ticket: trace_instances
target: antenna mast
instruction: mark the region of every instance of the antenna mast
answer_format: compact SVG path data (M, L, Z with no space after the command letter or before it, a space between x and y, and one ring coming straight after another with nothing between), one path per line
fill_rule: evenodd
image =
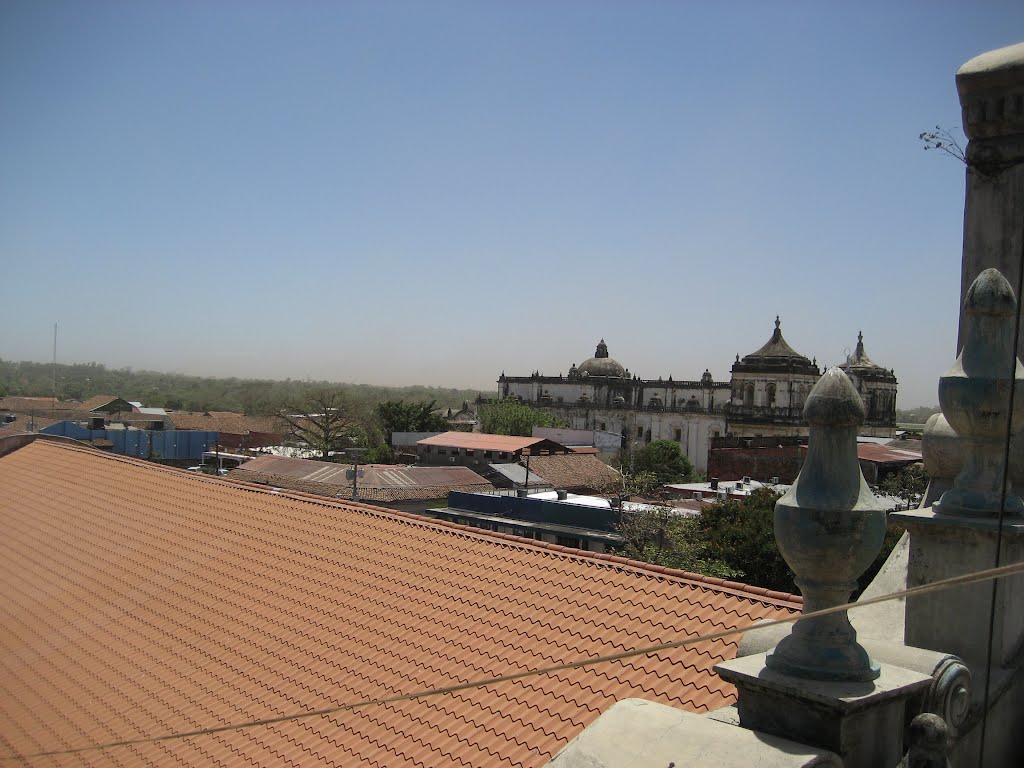
M57 393L57 371L56 367L57 351L57 329L58 325L55 321L54 325L53 348L53 362L52 366L53 386L53 393L54 408L56 407Z

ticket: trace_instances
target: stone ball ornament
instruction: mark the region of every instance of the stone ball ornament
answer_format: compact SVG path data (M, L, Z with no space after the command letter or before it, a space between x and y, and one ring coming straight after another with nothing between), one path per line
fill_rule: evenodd
M808 395L803 414L810 427L807 458L792 488L775 504L774 528L779 549L793 573L804 598L804 614L845 604L856 587L856 579L866 570L881 549L886 529L885 505L872 494L863 476L857 456L857 431L865 416L865 406L847 375L837 367L829 368ZM782 673L815 680L863 682L877 679L881 670L856 639L856 632L844 610L823 616L798 619L791 632L765 660L769 668Z

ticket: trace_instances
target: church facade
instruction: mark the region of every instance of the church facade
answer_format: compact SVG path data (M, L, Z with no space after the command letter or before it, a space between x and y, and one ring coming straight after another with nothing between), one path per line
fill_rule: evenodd
M641 447L654 440L665 439L677 442L698 471L706 471L709 451L715 437L745 437L808 434L801 415L806 397L822 372L815 361L796 352L783 338L778 316L773 334L760 349L742 358L737 355L729 381L716 381L707 368L699 380L642 379L609 355L608 346L602 338L592 358L571 367L566 375L544 376L538 370L527 376L508 376L503 372L498 380L498 398L514 397L566 420L573 429L612 431L621 435L623 447ZM890 437L894 432L897 382L893 372L874 363L865 352L861 335L856 350L841 367L852 377L869 412L862 434Z

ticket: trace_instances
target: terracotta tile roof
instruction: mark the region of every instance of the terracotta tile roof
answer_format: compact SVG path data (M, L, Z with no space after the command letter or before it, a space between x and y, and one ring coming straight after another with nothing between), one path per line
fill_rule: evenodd
M120 401L129 406L123 410L132 410L130 404L115 396L105 395L99 395L88 399L80 404L79 409L86 412L90 412L94 410L108 405L116 401Z
M791 613L796 604L766 591L547 545L354 504L276 493L41 438L0 458L0 705L0 758L226 725L503 674L737 626ZM395 766L539 766L617 699L634 695L695 712L732 702L734 690L711 672L713 664L735 654L733 639L444 695L197 736L47 758L46 765Z
M858 459L879 463L911 463L922 460L922 453L918 450L908 450L870 443L857 443Z
M621 477L618 472L593 455L581 454L534 456L530 457L530 471L538 475L556 488L568 490L575 489L588 489L598 492L610 492L621 486ZM525 460L521 460L520 464L525 464Z
M63 402L51 397L30 397L9 396L0 398L0 410L21 413L41 413L45 411L60 410L73 410L78 407L78 403Z
M273 417L251 416L229 412L202 412L174 411L167 415L177 429L203 431L211 431L227 434L245 435L251 432L270 434L284 434L285 428Z
M529 448L536 445L551 446L568 450L551 441L543 438L512 436L452 431L443 433L418 441L416 445L421 445L462 448L472 450L485 450L513 452Z
M364 475L358 481L358 493L361 500L388 502L421 499L445 499L450 490L472 492L493 489L493 485L468 468L455 466L433 467L411 467L399 465L360 465ZM233 479L260 483L333 497L351 499L352 480L345 475L352 465L304 459L269 456L260 456L246 463L230 474Z

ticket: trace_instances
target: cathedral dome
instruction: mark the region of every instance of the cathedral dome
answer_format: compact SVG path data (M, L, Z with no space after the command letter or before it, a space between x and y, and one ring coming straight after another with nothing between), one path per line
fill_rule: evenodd
M775 322L775 327L772 337L761 348L737 361L733 366L733 372L763 373L791 373L821 375L816 364L797 352L786 342L781 333L780 320L777 315Z
M596 349L595 356L581 363L577 370L580 375L611 377L626 378L626 369L617 361L609 357L608 349L605 342L602 338Z

